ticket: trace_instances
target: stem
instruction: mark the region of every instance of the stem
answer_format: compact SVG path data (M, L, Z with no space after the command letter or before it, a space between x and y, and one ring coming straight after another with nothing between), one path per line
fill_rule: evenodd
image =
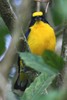
M18 19L17 18L12 8L8 2L6 1L8 0L0 0L0 14L7 26L11 33L14 26L13 27L14 22Z
M37 1L37 12L41 11L40 10L40 1Z
M18 44L20 36L21 36L21 32L22 34L22 39L23 37L22 44L23 47L23 43L24 41L24 48L23 48L25 52L26 51L29 51L29 47L26 40L25 36L22 29L22 26L19 21L17 17L12 9L11 5L6 1L8 0L0 0L0 13L9 30L11 33L12 31L12 40L10 46L10 47L7 52L4 58L0 64L0 72L5 75L3 76L7 78L8 76L8 72L9 74L10 67L12 67L12 65L16 56L17 51L16 53L17 49L14 47L18 46L19 48L19 44ZM25 16L23 19L23 28L25 24L25 23L29 21L25 20L29 18L27 15L29 12L30 14L30 10L28 10L31 8L28 7L31 2L31 0L27 0L29 1L25 0L24 2L24 6L22 8L23 15ZM27 7L29 8L27 11L26 9L26 13L24 10L26 6Z
M63 31L63 41L62 46L62 50L61 54L64 59L65 62L67 62L67 26L66 26Z

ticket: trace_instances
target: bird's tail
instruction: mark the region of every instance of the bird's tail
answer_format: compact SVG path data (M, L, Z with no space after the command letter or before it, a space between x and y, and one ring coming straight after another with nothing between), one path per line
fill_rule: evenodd
M26 89L28 82L28 76L26 72L26 68L22 62L23 61L19 58L21 57L18 57L18 69L16 77L17 77L15 82L14 83L13 89L16 90L24 91Z

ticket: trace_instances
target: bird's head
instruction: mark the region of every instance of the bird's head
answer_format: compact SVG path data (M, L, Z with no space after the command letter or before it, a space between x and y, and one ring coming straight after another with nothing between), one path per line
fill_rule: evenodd
M42 20L43 16L43 12L39 11L41 12L34 12L32 15L35 20L35 21L39 21Z

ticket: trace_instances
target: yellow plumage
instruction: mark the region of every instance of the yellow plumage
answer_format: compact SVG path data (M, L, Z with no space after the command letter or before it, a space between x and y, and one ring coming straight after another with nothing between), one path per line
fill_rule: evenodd
M55 48L56 43L56 39L55 34L53 28L47 23L42 22L44 21L36 21L34 25L31 27L30 28L31 30L28 37L28 43L32 53L39 55L41 55L42 54L44 50L52 50L52 52Z
M43 14L43 12L39 11L41 12L34 12L32 15L33 17L38 16L42 16Z
M51 50L52 52L55 48L56 43L56 39L54 31L52 27L48 24L46 20L43 19L43 13L41 12L34 12L32 15L33 19L31 25L30 23L31 28L30 26L30 33L29 31L26 35L26 39L27 38L30 49L33 54L40 55L46 50ZM18 62L19 70L18 76L16 81L14 85L15 90L16 89L21 89L19 90L24 91L28 83L28 77L25 71L23 70L26 70L25 66L23 64L21 59L19 58Z

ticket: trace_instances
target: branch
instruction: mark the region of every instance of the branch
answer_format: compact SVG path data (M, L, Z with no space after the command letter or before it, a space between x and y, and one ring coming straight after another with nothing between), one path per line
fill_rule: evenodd
M0 65L1 65L1 69L0 70L4 75L5 76L9 74L7 73L11 66L13 62L16 55L16 51L17 51L15 47L16 46L18 45L19 38L22 33L22 37L24 42L25 48L24 47L25 51L29 51L28 45L26 41L26 39L23 32L22 27L22 25L23 23L23 29L26 24L27 23L28 23L31 16L30 17L31 13L30 15L31 7L32 6L28 6L31 4L31 0L26 1L28 0L26 0L23 2L21 7L20 8L20 13L18 11L18 16L20 14L21 18L20 19L16 17L9 3L5 0L0 0L0 5L1 9L0 7L1 16L2 16L4 21L8 27L9 30L12 31L14 30L13 34L14 33L12 37L13 37L10 47L6 54L6 55ZM12 28L13 26L14 23L14 27L15 29ZM21 15L21 10L23 12ZM28 15L29 13L29 17ZM22 21L21 20L22 17ZM21 21L22 23L21 25Z
M62 53L61 54L65 61L66 63L67 59L67 26L65 26L63 32L63 38L62 49Z
M12 32L13 27L13 23L17 20L17 18L12 8L8 2L6 1L8 0L0 0L0 14L7 26L10 32Z
M64 87L67 89L67 24L64 28L63 33L63 39L62 48L61 55L63 58L65 62L64 68L62 73L64 77L63 80L64 83L63 86ZM65 26L66 23L66 19L64 24ZM66 89L66 91L67 91L67 90Z
M12 31L12 40L9 48L4 58L0 64L0 72L1 76L0 74L0 80L2 76L3 78L3 79L0 83L3 83L3 84L5 87L3 88L2 89L2 84L1 84L0 85L0 90L3 94L4 97L4 91L6 86L7 82L8 75L10 68L10 66L11 68L14 61L15 57L16 59L16 52L17 54L16 50L17 52L16 46L20 45L19 44L19 42L18 44L20 36L22 33L23 42L24 40L25 50L27 50L28 52L29 48L28 50L28 45L26 41L26 39L23 32L22 27L24 29L25 28L26 29L27 28L26 25L27 27L26 22L28 24L30 20L29 20L31 17L31 6L29 6L33 4L32 1L33 0L24 0L20 8L21 9L19 14L19 12L18 11L18 16L20 13L21 18L19 19L18 17L20 16L17 17L12 9L10 5L7 1L8 0L0 0L0 14L2 17L8 28L11 33ZM4 80L5 82L2 81ZM22 11L22 15L21 13ZM22 21L22 25L21 23ZM6 98L4 99L6 100Z
M64 23L62 29L63 39L62 46L61 55L63 58L65 62L64 67L64 68L61 73L61 80L57 79L58 80L56 81L61 83L62 87L62 91L64 91L64 95L63 93L62 98L63 96L62 100L66 100L64 98L66 97L67 99L67 23L66 19L64 19ZM60 85L60 84L58 85L59 87ZM60 79L60 76L59 77Z

